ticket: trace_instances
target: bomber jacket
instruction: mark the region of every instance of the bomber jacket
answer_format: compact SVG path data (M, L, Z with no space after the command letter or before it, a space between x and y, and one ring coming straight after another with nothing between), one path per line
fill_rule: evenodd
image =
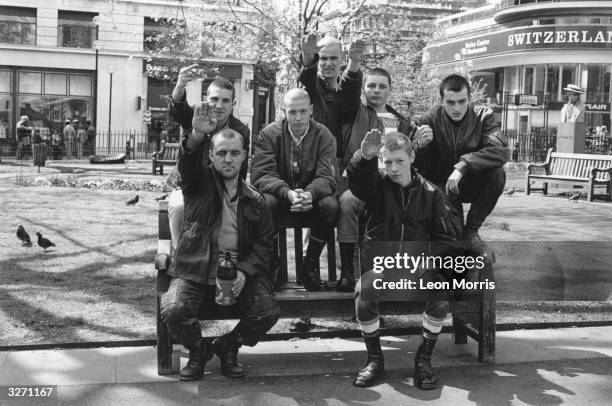
M457 169L463 173L484 171L503 166L508 160L507 140L497 125L492 110L484 106L477 106L472 104L468 107L465 117L458 123L454 123L445 111L444 106L438 106L431 109L421 116L420 125L429 125L433 131L433 140L425 147L417 151L415 165L423 176L436 184L445 184L453 170Z
M341 139L342 149L344 152L343 156L339 161L340 175L344 172L356 151L361 148L361 143L366 133L373 129L377 129L384 133L384 126L381 120L379 120L376 111L367 104L361 103L359 109L353 122L343 125ZM412 139L413 135L416 130L416 126L402 115L390 106L386 105L387 111L398 117L398 131L406 135Z
M183 223L180 236L169 272L172 276L204 284L209 280L209 274L216 271L219 260L213 253L218 252L218 235L221 225L224 185L212 166L202 164L203 145L190 152L183 141L181 154L178 165L182 180L182 190L185 204ZM263 196L239 177L237 214L239 234L239 254L237 269L243 271L248 278L258 273L266 277L270 282L269 265L273 247L273 224L271 214Z
M391 180L383 171L379 171L377 159L366 160L362 157L361 150L358 150L352 159L347 170L350 190L356 197L365 202L368 217L365 230L366 240L389 241L456 241L456 235L449 208L446 204L445 196L441 190L412 170L412 182L406 189Z
M194 111L192 107L186 102L186 93L183 97L181 100L171 100L169 104L169 113L173 120L179 123L187 135L191 130ZM227 127L236 131L241 134L243 141L243 145L246 152L246 157L250 157L250 132L249 128L232 114L231 114L228 120ZM248 172L248 158L243 161L240 173L240 176L244 181ZM205 142L206 152L210 149L210 138L209 136ZM207 164L209 159L208 151L203 154L204 163Z
M327 127L336 140L337 144L337 156L339 159L344 156L344 150L341 148L340 141L342 131L341 127L345 124L353 121L359 108L363 74L361 70L354 72L345 70L340 79L338 90L331 89L323 78L319 77L317 73L318 67L319 55L315 54L314 62L309 66L303 66L299 76L299 80L304 86L310 97L313 108L313 119Z
M289 132L287 119L274 122L263 129L257 137L252 164L251 179L253 185L262 192L272 194L281 201L285 200L286 194L289 190L300 188L312 193L313 201L317 201L326 196L333 195L337 186L335 171L336 167L336 142L329 130L323 125L311 119L309 123L309 128L302 141L298 166L292 166L292 155L294 144L292 137Z

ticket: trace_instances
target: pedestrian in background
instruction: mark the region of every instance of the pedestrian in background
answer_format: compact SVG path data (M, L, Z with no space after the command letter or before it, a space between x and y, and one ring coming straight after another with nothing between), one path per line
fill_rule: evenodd
M83 149L87 138L87 134L85 129L83 123L77 123L78 129L76 133L76 139L75 139L77 158L82 160L83 156Z

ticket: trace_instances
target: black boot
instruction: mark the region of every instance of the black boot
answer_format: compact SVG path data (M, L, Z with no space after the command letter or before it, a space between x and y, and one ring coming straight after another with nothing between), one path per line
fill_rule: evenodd
M301 273L300 271L301 280L305 289L309 291L325 291L330 290L326 282L321 280L317 272L317 259L312 258L307 255L304 259L302 266Z
M193 349L189 351L189 359L186 366L180 371L180 379L184 381L188 381L201 379L203 376L206 363L212 358L213 352L208 344L201 338L195 345Z
M228 378L243 378L245 375L245 370L237 361L238 352L241 345L240 340L236 338L230 333L216 339L213 342L214 351L220 360L221 366L221 373Z
M354 259L354 243L339 243L341 262L341 273L340 278L336 286L336 292L354 292L355 284L354 271L354 267L353 263Z
M353 383L356 387L370 387L380 378L384 375L384 360L380 342L380 337L378 332L370 335L364 335L364 341L366 345L368 356L365 366L358 373Z
M439 387L438 379L431 365L431 359L434 347L437 340L438 334L431 333L427 330L423 329L422 337L422 341L417 351L415 358L414 383L417 388L424 390L435 389Z

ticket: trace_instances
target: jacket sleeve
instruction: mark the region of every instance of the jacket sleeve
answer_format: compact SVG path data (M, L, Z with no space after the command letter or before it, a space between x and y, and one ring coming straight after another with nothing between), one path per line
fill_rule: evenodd
M206 192L206 179L209 175L210 169L202 164L202 160L203 148L201 143L193 152L186 147L187 138L182 143L178 158L178 167L181 179L181 185L182 191L185 196L192 196Z
M432 213L432 220L429 232L429 239L433 241L457 241L457 231L458 222L447 203L446 199L442 191L437 186L434 195Z
M357 114L361 104L361 98L360 100L363 77L362 71L352 72L346 69L343 74L340 81L340 89L338 92L339 99L337 103L337 109L339 124L344 124L352 122Z
M482 143L480 150L465 154L460 157L460 161L454 167L464 173L468 170L477 172L492 169L502 166L507 162L508 158L507 139L496 124L492 110L486 109L481 113L480 120Z
M300 54L300 60L302 67L299 76L299 80L309 94L312 101L313 95L316 90L317 86L317 64L319 59L319 55L315 54L313 63L309 66L304 65Z
M349 164L347 171L349 188L353 194L359 199L365 202L367 206L371 206L378 194L383 182L383 178L378 169L378 160L375 158L368 160L363 159L360 148L355 153Z
M263 196L260 196L257 202L257 206L261 213L261 216L255 228L257 234L252 242L252 250L241 259L236 266L238 270L241 270L249 276L253 276L257 273L264 275L271 279L268 271L273 249L274 230L272 216Z
M187 103L186 98L186 93L181 100L171 100L169 103L169 113L172 119L180 124L184 131L190 130L192 127L192 123L194 112L191 106Z
M243 138L244 147L245 151L245 158L242 164L240 172L240 177L245 181L248 173L248 168L250 153L250 132L249 128L245 126L241 134Z
M320 145L316 171L314 179L310 183L304 187L305 191L311 192L314 202L326 196L334 194L337 186L336 173L337 164L336 157L336 141L327 128L322 126L320 131L322 132L320 140Z
M272 136L266 133L262 130L257 138L252 164L251 173L251 181L254 187L263 193L268 193L274 195L280 201L285 200L285 194L292 188L279 176L278 164Z

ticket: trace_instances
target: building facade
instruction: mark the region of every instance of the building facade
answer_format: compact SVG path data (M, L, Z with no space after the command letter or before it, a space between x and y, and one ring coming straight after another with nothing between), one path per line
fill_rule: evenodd
M171 94L178 69L150 56L145 39L154 28L152 22L164 16L178 15L180 7L189 7L189 2L146 0L24 0L19 2L0 0L0 153L7 153L15 143L15 128L20 116L27 115L43 135L55 132L61 134L65 120L92 121L98 130L95 153L110 154L117 146L120 151L125 140L113 139L115 132L133 131L149 135L131 147L141 148L158 138L166 120L166 95ZM221 74L233 81L237 91L234 115L251 126L254 110L253 59L241 58L215 58L200 61L215 66ZM188 89L189 103L200 101L207 84L207 80L190 82ZM168 74L152 76L146 72L164 71Z
M567 98L564 88L573 83L586 91L582 98L586 105L585 121L587 129L605 126L610 129L610 104L612 97L610 90L612 63L612 1L599 1L503 0L498 3L440 19L437 23L440 29L440 36L426 47L423 59L430 74L441 77L454 72L464 73L485 83L489 102L498 113L498 119L504 129L526 133L554 131L560 121L560 111Z

